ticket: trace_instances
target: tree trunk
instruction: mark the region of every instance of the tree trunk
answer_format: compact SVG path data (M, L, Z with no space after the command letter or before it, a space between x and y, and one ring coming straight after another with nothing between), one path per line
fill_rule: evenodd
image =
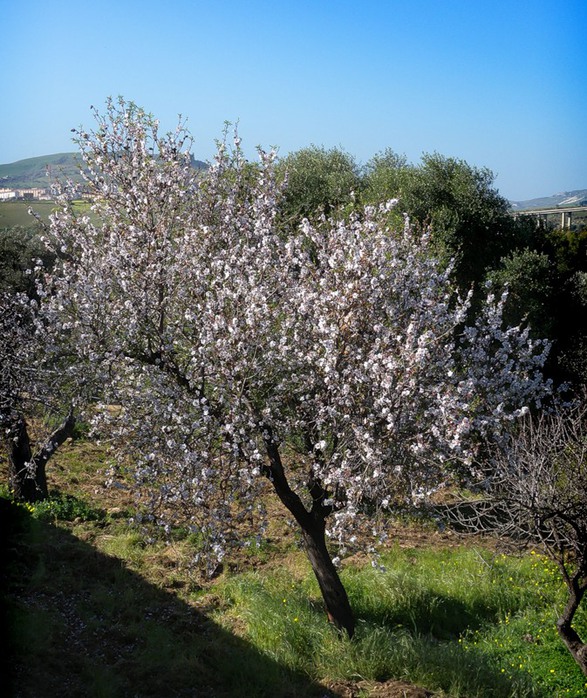
M351 639L355 629L355 620L346 591L329 554L326 545L324 520L320 522L314 522L308 527L302 526L302 532L306 552L320 588L329 619L339 630L346 631Z
M290 487L285 475L278 448L270 436L264 439L270 463L265 473L272 483L279 498L294 517L301 528L306 552L320 588L329 619L339 630L346 631L349 637L354 636L355 620L346 591L340 579L326 546L325 523L326 508L322 507L322 502L315 499L311 512L307 510L298 496Z
M9 481L15 500L33 503L48 497L47 485L45 473L35 473L30 441L25 418L19 413L13 418L7 434L8 443Z
M576 612L587 589L587 584L584 579L582 585L577 577L568 581L567 584L569 588L570 597L564 610L557 622L557 629L560 637L585 676L587 676L587 644L583 642L578 634L572 626L572 622Z
M10 485L17 500L33 503L48 498L48 490L46 472L46 464L55 451L72 433L75 423L75 418L71 409L64 420L52 433L37 454L33 456L29 437L26 422L22 414L15 415L8 433L9 449L9 475Z

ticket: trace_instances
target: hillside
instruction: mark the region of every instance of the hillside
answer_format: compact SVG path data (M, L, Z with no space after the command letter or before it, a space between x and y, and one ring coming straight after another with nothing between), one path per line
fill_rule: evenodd
M25 159L13 163L0 165L0 188L17 189L40 187L45 188L49 186L51 180L68 178L80 182L79 165L80 160L79 153L71 153L61 153ZM192 157L192 163L195 169L204 169L208 166L204 161L197 160Z
M56 154L25 159L9 164L0 165L0 188L45 188L50 184L50 180L56 178L71 178L75 180L80 180L79 169L77 163L77 153L59 153Z
M551 208L569 206L587 206L587 189L582 189L554 194L550 196L546 196L523 201L510 202L512 210L528 210L544 208Z

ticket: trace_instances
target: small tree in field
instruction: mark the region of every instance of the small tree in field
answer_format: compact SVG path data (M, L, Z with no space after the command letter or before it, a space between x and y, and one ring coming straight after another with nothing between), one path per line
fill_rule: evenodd
M57 448L71 435L75 422L71 401L67 397L67 383L56 365L49 365L43 350L46 340L44 328L37 324L37 303L24 295L1 291L0 296L0 438L7 451L9 470L9 485L16 499L32 503L44 499L48 496L46 465ZM35 422L35 436L31 438L30 421L31 416Z
M197 175L189 165L189 137L183 128L161 137L156 120L122 100L110 103L95 132L78 132L87 188L94 201L94 217L76 218L65 196L51 223L52 236L66 258L54 276L43 308L48 322L57 333L66 333L77 350L77 366L103 385L102 401L120 408L104 410L103 425L131 457L137 488L146 493L161 523L187 522L207 540L217 559L250 521L262 531L262 497L268 483L298 525L331 620L352 635L355 619L326 545L326 538L345 540L364 511L418 499L449 475L453 463L472 459L474 433L498 438L509 422L547 390L539 372L547 349L517 329L501 329L501 301L488 300L477 327L459 332L468 304L453 294L449 274L429 255L426 237L418 239L408 225L399 231L388 227L390 204L370 207L347 222L331 220L284 233L276 224L281 192L274 179L273 154L262 152L254 177L240 150L238 138L232 150L223 141L208 173Z
M58 446L70 435L74 425L74 420L64 381L57 365L50 366L45 355L46 334L37 323L38 304L33 299L35 295L34 265L50 267L53 259L40 239L39 228L33 230L17 227L0 231L0 442L7 456L9 468L9 485L15 498L29 503L48 497L46 465Z
M557 629L563 642L583 672L587 676L587 644L572 625L576 613L587 591L587 403L583 401L572 407L525 420L519 431L504 448L496 449L489 476L482 483L482 497L455 507L450 513L451 518L467 530L505 535L518 542L540 544L546 553L558 566L568 591L568 600L557 622Z

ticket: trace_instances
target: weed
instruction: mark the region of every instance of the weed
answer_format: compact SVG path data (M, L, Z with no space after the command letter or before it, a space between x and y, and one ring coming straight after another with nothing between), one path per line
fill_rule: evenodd
M103 511L90 505L84 501L72 495L62 494L58 494L33 504L29 503L22 504L31 514L33 518L50 521L72 521L76 520L83 521L98 521L104 517Z

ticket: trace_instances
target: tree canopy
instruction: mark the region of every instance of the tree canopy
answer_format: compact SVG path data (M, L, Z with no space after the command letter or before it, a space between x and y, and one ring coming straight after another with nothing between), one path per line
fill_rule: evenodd
M369 199L394 196L400 198L402 211L406 212L414 223L430 228L437 255L446 260L453 258L455 277L461 289L466 292L473 283L481 287L487 270L494 267L517 243L516 223L508 213L509 204L498 192L494 185L494 174L488 169L471 166L466 161L425 152L418 166L408 165L404 158L388 150L376 156L366 166L366 195Z
M353 157L340 148L327 149L313 145L289 154L278 162L276 169L279 179L287 179L287 185L284 191L280 207L284 221L295 228L304 218L312 219L323 214L328 215L340 208L353 202L355 194L361 186L360 170Z

